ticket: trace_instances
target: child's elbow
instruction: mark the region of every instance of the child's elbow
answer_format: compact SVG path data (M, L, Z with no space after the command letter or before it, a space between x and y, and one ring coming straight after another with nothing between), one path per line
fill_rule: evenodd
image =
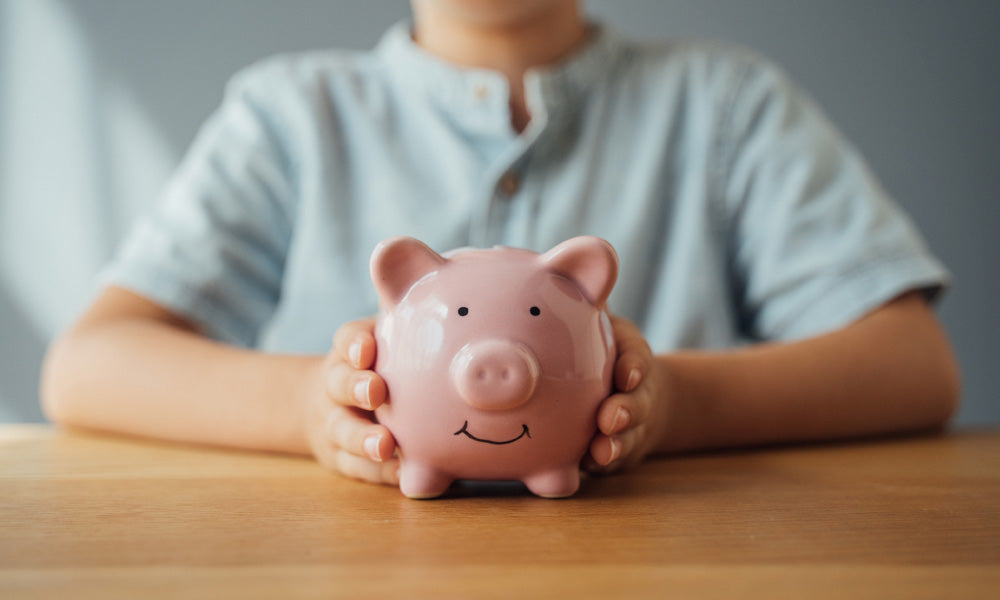
M934 406L937 410L935 425L944 427L956 414L960 406L962 390L961 372L957 361L950 347L945 342L945 346L938 361L939 368L935 376L935 385L932 386Z
M960 368L946 331L922 296L911 295L898 304L900 319L896 322L898 339L904 340L902 356L907 366L904 377L907 382L903 388L913 409L914 425L938 429L944 427L958 412L962 390Z
M944 329L935 321L930 329L915 347L921 349L919 354L912 356L913 362L910 368L912 380L908 387L911 394L920 399L918 404L924 407L922 413L927 426L933 428L943 428L958 412L962 391L962 380L959 366Z
M46 353L41 370L40 387L40 402L43 413L50 421L62 424L73 424L73 415L77 412L73 408L75 398L73 381L74 361L74 341L71 333L62 336L51 343Z

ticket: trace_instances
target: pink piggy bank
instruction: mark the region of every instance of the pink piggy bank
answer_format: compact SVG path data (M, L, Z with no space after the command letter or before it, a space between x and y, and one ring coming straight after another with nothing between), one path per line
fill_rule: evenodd
M520 480L536 496L563 497L575 494L580 484L579 464L596 430L596 410L611 391L615 347L605 304L617 277L618 259L611 245L596 237L576 237L542 254L515 248L464 249L441 256L414 238L393 238L379 244L371 257L371 275L382 304L376 326L377 357L375 369L387 383L389 397L375 414L397 439L401 463L400 488L410 498L429 498L443 494L454 480Z

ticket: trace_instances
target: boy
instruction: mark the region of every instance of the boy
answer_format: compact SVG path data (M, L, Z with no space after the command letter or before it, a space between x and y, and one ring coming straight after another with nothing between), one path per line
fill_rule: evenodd
M385 383L371 371L376 349L369 316L377 306L365 268L375 242L398 233L417 236L436 249L503 244L543 250L584 232L607 238L620 253L623 269L611 303L618 346L614 394L603 402L586 467L599 472L636 464L645 456L701 448L834 438L937 427L948 419L958 403L958 375L946 338L926 302L946 282L946 274L852 150L776 69L747 54L705 44L638 46L585 22L577 0L413 0L414 26L392 28L372 54L324 53L274 59L236 77L220 110L206 125L171 185L157 214L136 230L105 276L106 287L74 327L52 346L43 375L43 405L57 422L176 440L311 454L331 470L371 482L397 483L394 439L370 412L387 398Z

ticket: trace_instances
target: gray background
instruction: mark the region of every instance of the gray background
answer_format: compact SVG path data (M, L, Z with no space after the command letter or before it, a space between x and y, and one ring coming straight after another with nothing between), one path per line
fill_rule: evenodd
M91 279L134 218L146 209L202 121L218 103L225 80L238 68L271 53L323 47L371 48L387 25L409 15L404 1L259 0L0 0L0 268L0 421L41 420L36 401L38 368L47 341L72 320L92 292ZM1000 422L996 380L998 229L1000 225L1000 54L1000 2L883 0L853 3L840 0L722 0L606 1L588 2L591 14L636 37L708 37L750 46L782 65L820 104L863 153L883 183L916 220L934 250L954 272L954 286L939 308L954 342L964 374L965 395L958 421L962 425Z

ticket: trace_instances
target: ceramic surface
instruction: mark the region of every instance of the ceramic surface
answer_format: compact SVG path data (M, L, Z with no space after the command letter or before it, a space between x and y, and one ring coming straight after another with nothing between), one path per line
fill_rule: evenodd
M441 256L414 238L394 238L381 243L371 257L371 274L382 305L376 327L377 355L375 370L387 381L389 400L375 412L379 421L388 427L398 442L401 460L401 491L409 497L426 498L442 494L455 479L523 481L533 493L547 497L571 496L579 487L579 464L596 429L596 409L610 393L615 352L610 323L605 306L617 275L617 255L605 240L584 236L569 240L542 254L515 248L465 249Z

